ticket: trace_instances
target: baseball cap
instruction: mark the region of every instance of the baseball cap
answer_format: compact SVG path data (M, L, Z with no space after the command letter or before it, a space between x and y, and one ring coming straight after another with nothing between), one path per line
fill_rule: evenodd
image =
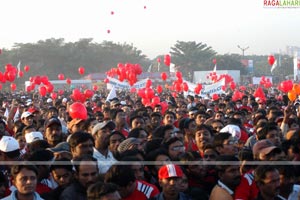
M128 138L121 142L118 147L117 150L120 153L122 153L129 149L131 149L129 148L133 145L137 145L140 144L140 140L136 138L132 137L130 138Z
M111 130L115 129L116 126L114 122L109 120L110 121L104 121L95 125L92 131L92 135L93 135L99 131L100 130L108 126Z
M158 175L159 179L165 179L175 177L182 177L183 175L183 173L181 169L178 165L170 164L169 164L162 166L159 170Z
M275 146L271 141L267 139L262 139L264 140L260 140L255 143L253 147L253 155L256 157L260 154L266 155L270 153L271 151L275 149L279 149L279 147Z
M39 109L35 107L30 107L28 110L28 112L32 113L39 112Z
M19 145L18 141L14 138L10 136L3 136L1 140L0 141L0 151L5 152L11 152L17 150L19 150Z
M60 142L60 143L56 145L56 146L52 148L49 148L47 149L54 153L59 152L70 152L70 146L68 142Z
M46 102L48 103L52 103L50 102L54 101L50 98L48 98Z
M59 124L57 125L61 126L61 123L59 119L55 117L53 117L51 118L47 120L46 119L45 125L45 129L54 124Z
M67 98L63 98L62 101L64 103L65 103L69 100Z
M233 138L234 137L238 139L242 138L241 137L241 131L240 127L236 125L230 125L232 124L228 125L221 129L220 132L221 133L227 132L231 134Z
M68 126L68 129L71 129L73 126L79 124L82 120L83 122L83 119L75 118L73 119L69 122L67 126Z
M26 143L28 143L28 144L34 141L39 140L43 140L43 136L41 132L35 131L34 132L26 133L25 136Z
M32 114L32 113L28 111L26 111L22 113L21 118L22 119L26 118L33 115Z

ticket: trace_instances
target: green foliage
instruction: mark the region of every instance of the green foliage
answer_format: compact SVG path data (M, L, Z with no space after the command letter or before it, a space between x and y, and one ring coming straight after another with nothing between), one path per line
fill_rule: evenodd
M139 63L146 70L151 61L144 56L141 51L131 45L126 44L116 44L105 40L102 44L94 43L92 38L85 38L73 43L65 43L63 38L58 39L50 38L52 39L41 40L36 43L16 43L11 50L4 49L0 57L0 66L4 67L7 63L11 63L16 66L19 61L23 62L21 66L28 65L32 68L29 73L25 73L24 79L27 80L30 76L41 75L47 75L51 79L57 79L57 75L60 73L64 73L65 77L78 78L82 78L78 73L78 66L85 66L85 74L101 72L103 73L107 71L112 67L116 67L119 62L126 63L126 62L135 63ZM4 71L3 67L0 71Z

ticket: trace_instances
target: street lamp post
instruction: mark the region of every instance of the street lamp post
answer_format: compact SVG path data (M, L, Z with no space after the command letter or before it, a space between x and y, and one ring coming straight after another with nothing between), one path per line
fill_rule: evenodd
M242 50L242 59L243 61L245 56L245 52L248 48L249 50L249 46L248 46L244 48L243 48L239 45L237 45L238 48ZM247 69L247 71L248 71L248 70ZM251 75L251 72L250 73Z
M244 59L244 53L248 48L249 50L249 46L244 48L243 48L239 45L237 45L238 48L242 50L242 55Z

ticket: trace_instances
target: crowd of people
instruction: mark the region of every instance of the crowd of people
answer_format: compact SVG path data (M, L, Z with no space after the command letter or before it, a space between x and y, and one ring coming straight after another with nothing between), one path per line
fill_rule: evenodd
M83 103L88 111L88 119L71 118L68 112L72 101L67 92L56 99L21 92L15 93L1 93L0 98L1 103L0 116L0 199L36 200L40 199L83 200L141 200L145 199L164 200L210 199L215 200L240 199L247 200L298 199L300 195L300 170L299 166L300 154L300 108L300 101L290 102L287 96L276 90L265 91L266 100L254 97L249 89L240 100L232 101L232 93L220 94L216 100L206 96L176 94L175 98L167 90L160 94L160 100L168 103L166 110L161 104L145 107L137 94L119 90L117 97L107 100L107 91L102 90Z

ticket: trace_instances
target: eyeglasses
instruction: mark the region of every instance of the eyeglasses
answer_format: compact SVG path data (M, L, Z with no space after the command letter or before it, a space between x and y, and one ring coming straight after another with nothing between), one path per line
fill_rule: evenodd
M236 140L229 140L228 142L223 144L224 145L233 145L238 144L238 141Z
M185 151L185 147L183 146L175 146L171 148L173 151Z

